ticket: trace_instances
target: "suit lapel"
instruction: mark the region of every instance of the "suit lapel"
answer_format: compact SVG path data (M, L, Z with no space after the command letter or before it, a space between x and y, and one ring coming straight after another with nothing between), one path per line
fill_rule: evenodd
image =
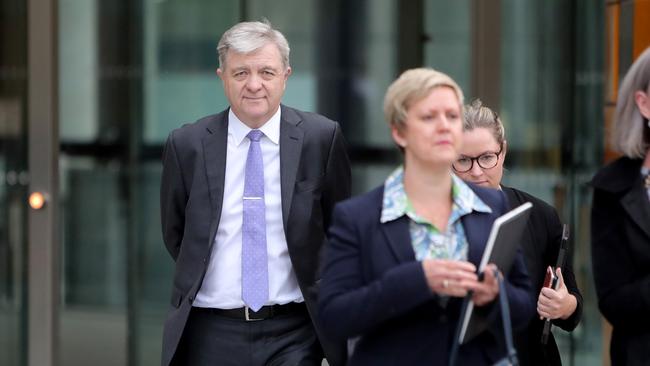
M407 216L403 216L398 219L380 225L380 229L384 234L391 250L399 262L411 261L415 260L415 253L412 244L409 229L409 220ZM480 262L487 239L488 230L490 223L489 219L490 215L476 212L461 218L468 243L468 260L478 266ZM382 210L380 205L379 210Z
M647 198L647 192L642 184L637 184L638 182L633 185L633 187L622 197L621 202L623 207L628 213L631 218L644 232L650 238L650 204Z
M488 214L474 213L461 217L465 231L465 233L468 243L468 261L478 266L480 262L487 241L486 218L490 216Z
M300 163L304 132L298 126L301 121L300 117L295 114L288 108L281 106L280 139L280 157L281 191L282 206L283 226L286 233L288 230L287 225L292 201L297 172Z
M215 237L221 213L224 189L227 147L228 125L227 110L214 117L216 118L207 126L208 133L203 139L204 160L206 172L210 200L213 210L213 215L210 227L210 239Z
M406 262L415 260L415 255L409 231L409 220L407 216L402 216L400 218L380 225L381 228L393 253L399 262Z

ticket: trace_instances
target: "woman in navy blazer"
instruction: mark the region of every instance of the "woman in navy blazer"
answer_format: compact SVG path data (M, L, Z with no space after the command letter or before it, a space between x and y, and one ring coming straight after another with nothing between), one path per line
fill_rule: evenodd
M434 70L421 68L406 71L388 88L384 103L384 112L394 140L404 155L404 165L393 172L383 185L367 193L338 204L334 210L319 296L320 313L325 331L339 339L354 340L354 348L350 350L349 365L447 365L463 299L470 291L478 311L497 312L496 300L499 289L493 270L497 268L490 263L481 282L476 272L493 221L507 210L507 201L502 192L466 184L452 173L451 169L462 143L462 91L450 77ZM535 313L534 298L521 253L517 257L505 280L513 327L523 327ZM491 317L493 326L462 346L459 351L458 364L489 365L505 355L501 325L498 317Z

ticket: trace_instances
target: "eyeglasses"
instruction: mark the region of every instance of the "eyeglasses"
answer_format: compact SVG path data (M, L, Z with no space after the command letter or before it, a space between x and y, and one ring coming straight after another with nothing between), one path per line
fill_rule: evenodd
M453 168L456 172L463 173L470 171L473 167L474 162L475 160L480 168L485 169L490 169L495 167L498 162L499 156L502 152L503 146L501 146L499 152L487 152L475 157L462 156L458 159L452 164Z

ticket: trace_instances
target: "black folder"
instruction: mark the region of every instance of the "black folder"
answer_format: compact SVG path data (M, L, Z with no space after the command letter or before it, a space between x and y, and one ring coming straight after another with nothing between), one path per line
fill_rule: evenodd
M480 274L488 263L494 263L504 275L505 278L513 263L530 215L530 210L532 207L532 203L526 202L496 219L493 224L478 270ZM486 329L488 325L487 314L474 308L474 304L471 300L472 295L470 292L464 300L460 321L461 321L457 340L460 344L464 344Z

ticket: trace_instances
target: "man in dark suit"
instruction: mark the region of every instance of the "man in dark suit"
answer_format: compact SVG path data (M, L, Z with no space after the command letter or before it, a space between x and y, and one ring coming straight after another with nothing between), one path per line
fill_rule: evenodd
M291 69L289 65L289 47L285 37L267 22L241 22L223 34L218 46L220 67L217 71L230 104L230 108L177 129L170 134L164 152L161 191L161 211L164 242L176 264L170 310L164 327L162 365L320 365L324 354L331 365L343 364L345 355L345 345L326 341L322 336L318 321L316 302L320 250L326 240L325 233L334 203L350 196L350 168L344 140L338 124L320 115L302 112L280 104Z

